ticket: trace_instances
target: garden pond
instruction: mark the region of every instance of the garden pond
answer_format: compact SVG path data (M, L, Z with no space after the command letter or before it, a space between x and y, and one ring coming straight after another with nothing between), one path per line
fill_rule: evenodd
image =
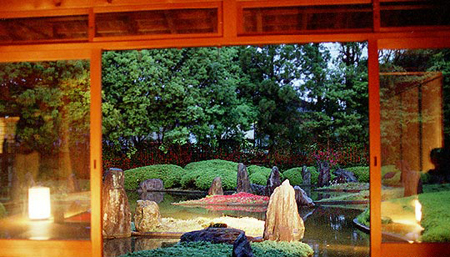
M345 206L317 206L314 208L299 208L299 212L304 221L306 230L303 242L311 246L314 251L314 257L340 257L349 256L364 257L369 256L369 235L359 230L353 223L353 219L362 212L366 206L356 205L349 205ZM249 211L244 208L239 210L220 210L220 208L210 208L174 205L172 203L188 200L200 199L206 195L204 193L166 192L149 192L145 193L131 192L127 192L130 204L131 211L134 212L136 205L136 201L140 199L152 200L158 202L162 218L169 218L187 220L192 220L202 218L210 219L219 218L224 216L239 217L250 217L264 222L265 216L265 211L257 208ZM174 245L179 240L177 236L171 237L152 238L141 236L134 236L127 239L119 239L105 240L104 245L104 257L113 257L132 252ZM313 200L323 199L345 193L331 192L318 192L310 190L306 190Z

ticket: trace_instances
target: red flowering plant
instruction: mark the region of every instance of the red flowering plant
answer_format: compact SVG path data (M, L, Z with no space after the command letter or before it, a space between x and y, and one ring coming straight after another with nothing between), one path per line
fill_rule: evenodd
M317 163L320 162L327 162L330 164L330 168L332 168L339 164L339 162L341 158L341 153L338 151L333 150L333 149L328 148L325 150L320 150L313 152L313 157Z
M204 198L196 200L190 200L177 203L172 204L179 205L267 205L270 197L264 196L260 196L251 194L249 193L241 192L236 194L230 195L218 195L208 196Z

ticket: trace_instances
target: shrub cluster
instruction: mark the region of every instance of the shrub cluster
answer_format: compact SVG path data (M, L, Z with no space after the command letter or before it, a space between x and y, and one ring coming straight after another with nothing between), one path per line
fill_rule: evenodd
M289 179L290 184L294 186L295 185L300 185L303 183L302 174L302 169L301 167L297 167L295 168L289 169L283 172L283 175L285 179ZM307 168L311 174L311 184L317 184L319 173L315 167L311 166Z
M221 177L222 181L222 186L224 190L231 190L237 187L237 180L236 182L237 174L237 170L238 164L234 162L222 160L210 160L206 161L203 161L191 163L185 166L185 174L181 178L181 186L184 188L196 188L202 190L208 190L212 182L215 177Z
M354 174L358 180L358 182L367 183L368 183L370 178L369 167L367 166L358 166L354 167L346 168L345 170L349 171L354 173Z
M255 165L252 165L247 168L249 175L249 177L250 183L254 184L263 185L265 186L270 175L271 171L271 169L266 167L263 167Z
M213 244L209 242L200 241L198 242L180 243L171 247L140 251L120 256L123 257L157 257L174 256L181 257L202 256L231 257L233 246L230 244ZM263 257L275 256L280 257L307 257L313 255L313 250L309 245L299 242L285 242L266 241L258 243L251 243L252 251L253 249L254 256Z
M133 190L137 189L140 183L148 179L159 179L163 180L165 188L170 188L180 186L180 181L182 177L185 172L185 170L179 166L175 165L167 164L159 164L157 165L153 165L127 170L124 172L125 178L124 186L126 190Z

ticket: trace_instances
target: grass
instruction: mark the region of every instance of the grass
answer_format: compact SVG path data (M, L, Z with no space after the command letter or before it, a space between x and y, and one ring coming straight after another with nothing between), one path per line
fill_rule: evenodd
M204 256L227 257L231 257L233 246L229 244L213 244L209 242L190 242L188 243L180 243L174 246L165 248L160 248L152 250L141 251L122 255L122 257L158 257L169 256L186 257L197 256L201 257ZM266 241L262 242L250 243L255 257L267 257L271 256L284 257L307 257L313 255L313 250L309 245L299 242L282 242Z

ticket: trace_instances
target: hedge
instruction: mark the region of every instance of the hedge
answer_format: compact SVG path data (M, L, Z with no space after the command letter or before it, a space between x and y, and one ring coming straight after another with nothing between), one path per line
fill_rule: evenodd
M296 167L287 170L283 172L283 175L285 179L289 179L290 184L294 186L295 185L301 185L303 182L302 175L301 170L302 172L302 167ZM307 168L310 171L311 175L311 184L313 185L317 184L319 174L316 168L311 166Z
M208 160L188 164L185 168L185 174L182 176L180 181L183 188L195 188L201 190L208 190L210 187L212 182L215 177L221 177L222 181L222 188L225 190L232 190L236 188L237 176L237 170L238 164L234 162L222 160Z
M253 165L252 165L247 168L247 171L248 169L250 183L261 185L266 185L271 172L271 169L269 168Z
M140 183L148 179L159 179L163 180L165 188L171 188L175 187L180 186L180 181L182 177L185 172L184 169L179 166L170 164L160 164L156 165L153 165L142 167L137 168L124 171L125 179L124 186L126 190L134 190L138 188Z
M369 167L367 166L358 166L354 167L346 168L344 169L348 171L355 173L354 174L358 180L358 182L368 183L370 178Z

